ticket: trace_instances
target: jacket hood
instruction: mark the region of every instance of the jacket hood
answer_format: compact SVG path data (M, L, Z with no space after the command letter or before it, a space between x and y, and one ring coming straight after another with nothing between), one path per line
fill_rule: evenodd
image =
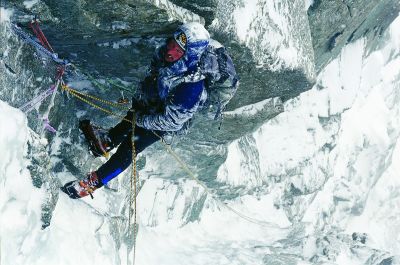
M208 31L204 27L204 26L199 23L195 22L191 22L182 25L178 27L174 34L174 37L177 41L180 46L185 49L185 53L184 60L188 68L192 68L199 60L202 54L206 49L208 45L210 40L210 36ZM182 39L182 32L184 35Z
M185 49L185 55L179 60L166 67L162 67L159 69L158 82L158 93L161 99L164 99L168 96L170 89L185 81L184 80L182 75L187 73L192 74L196 73L198 71L197 66L203 53L207 48L210 40L210 36L207 30L200 23L192 22L181 25L175 32L173 36L176 40L181 36L182 32L185 36L181 39L179 39L180 43L177 41L180 46Z

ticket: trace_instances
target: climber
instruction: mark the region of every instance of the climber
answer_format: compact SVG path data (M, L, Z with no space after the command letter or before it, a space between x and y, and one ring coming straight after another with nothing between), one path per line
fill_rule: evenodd
M202 108L207 98L206 86L212 82L207 80L207 76L222 76L213 72L219 67L211 64L218 62L212 59L209 44L211 40L207 30L199 23L191 22L180 26L171 37L167 39L165 44L156 50L147 76L140 84L137 94L132 100L132 107L122 121L114 127L107 131L97 128L91 124L89 120L80 121L80 127L89 143L94 156L100 156L118 146L117 151L111 156L109 160L93 172L89 173L86 179L68 182L61 189L72 198L81 198L92 194L92 192L106 184L126 169L132 163L132 123L128 122L134 120L135 124L134 141L136 155L168 133L181 134L187 132L194 114ZM201 65L201 57L210 52L209 58ZM232 63L231 72L236 74ZM224 81L230 76L225 76Z

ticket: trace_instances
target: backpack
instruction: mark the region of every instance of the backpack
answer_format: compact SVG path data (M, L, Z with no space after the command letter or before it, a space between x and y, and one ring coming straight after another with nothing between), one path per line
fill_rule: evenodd
M222 119L222 112L226 106L233 97L237 90L239 81L233 62L226 50L219 42L211 39L207 49L203 54L200 61L201 72L205 75L205 82L208 96L204 106L212 113L214 113L214 120Z

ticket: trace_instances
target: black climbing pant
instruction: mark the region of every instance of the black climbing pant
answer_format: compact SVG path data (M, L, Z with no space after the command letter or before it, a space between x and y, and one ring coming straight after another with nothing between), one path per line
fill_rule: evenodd
M118 124L109 130L108 136L110 137L113 146L118 146L116 153L111 156L109 160L105 163L96 171L97 175L101 180L103 184L106 184L125 170L132 162L132 124L124 120L123 120ZM136 126L134 134L134 141L136 153L137 155L146 148L161 139L157 136L162 136L166 133L162 131L152 131ZM132 120L132 113L130 110L124 119Z

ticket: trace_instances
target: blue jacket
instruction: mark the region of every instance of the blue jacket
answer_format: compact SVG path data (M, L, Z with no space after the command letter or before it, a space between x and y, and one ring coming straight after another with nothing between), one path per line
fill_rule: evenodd
M187 38L186 51L184 56L176 62L171 64L164 61L165 45L159 48L156 53L151 64L150 75L146 77L139 90L139 99L145 106L146 110L142 113L138 113L136 120L137 125L146 129L164 131L179 131L187 127L188 123L204 102L207 97L204 81L205 76L201 74L201 72L198 66L203 53L207 48L209 41L209 34L205 28L199 23L188 23L179 27L177 31L183 31Z

